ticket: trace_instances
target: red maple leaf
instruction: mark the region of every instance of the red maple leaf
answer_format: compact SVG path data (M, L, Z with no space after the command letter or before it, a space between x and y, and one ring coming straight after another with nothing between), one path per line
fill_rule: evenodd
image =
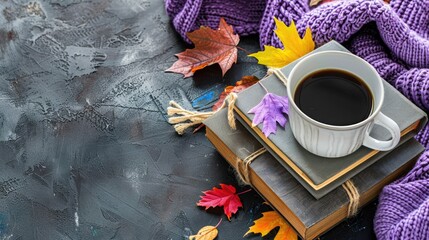
M224 207L224 212L228 218L229 221L232 214L235 214L238 210L239 207L243 206L234 186L229 185L225 184L220 184L221 188L220 189L215 187L214 186L212 190L204 191L204 196L200 196L200 200L196 205L199 206L205 207L205 211L206 210L211 207ZM245 192L239 193L241 194Z
M206 26L202 26L196 30L187 34L188 38L194 43L195 47L192 49L188 49L176 55L179 59L168 69L165 71L179 73L183 74L185 78L192 76L194 72L207 66L218 63L221 68L223 76L237 60L237 46L239 42L239 36L233 33L233 29L232 26L227 24L223 18L221 17L218 30L214 30Z

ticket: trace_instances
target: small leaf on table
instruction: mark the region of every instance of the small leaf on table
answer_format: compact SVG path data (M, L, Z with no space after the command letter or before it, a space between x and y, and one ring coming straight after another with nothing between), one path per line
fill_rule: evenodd
M202 26L198 29L187 34L190 40L194 43L195 47L192 49L188 49L183 52L175 55L179 58L169 69L165 71L179 73L183 74L185 78L192 76L198 70L213 64L218 63L222 71L222 76L233 66L231 65L237 61L237 46L239 42L239 36L233 33L233 29L232 26L227 24L223 18L221 18L218 29L214 30L206 26Z
M224 91L223 91L219 97L219 99L213 106L212 110L215 111L219 109L222 105L228 95L233 92L234 93L238 93L246 89L254 84L260 80L255 76L244 76L240 80L236 82L235 86L227 86Z
M292 228L284 219L281 215L274 211L269 211L262 213L263 216L255 221L254 220L254 225L250 227L248 232L244 235L251 233L257 234L260 233L262 237L265 236L275 228L279 226L279 230L274 240L297 240L297 235Z
M221 223L222 221L222 217L217 224L216 226L206 226L200 229L196 235L193 235L189 236L189 240L212 240L216 238L218 234L218 227Z
M202 228L201 228L196 235L193 235L189 236L189 240L212 240L216 238L218 234L218 231L216 226L206 226Z
M212 190L204 191L204 195L200 197L200 201L196 204L199 206L205 207L205 211L206 210L211 207L223 207L225 215L229 218L227 219L230 220L232 214L235 214L238 210L239 207L243 206L234 186L225 184L220 184L221 188L212 187L214 188Z

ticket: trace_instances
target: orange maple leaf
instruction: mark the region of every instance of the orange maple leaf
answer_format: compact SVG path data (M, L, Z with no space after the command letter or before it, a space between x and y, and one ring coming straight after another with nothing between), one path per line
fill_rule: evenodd
M275 211L269 211L262 213L263 216L255 221L254 220L254 225L250 227L248 232L244 236L250 233L254 233L255 234L259 233L264 236L271 232L274 228L279 227L279 231L273 240L288 240L297 239L297 235L287 222Z
M200 196L200 200L197 204L197 206L203 206L206 210L211 207L224 207L224 212L228 218L229 221L232 214L235 214L238 210L239 207L243 206L234 186L225 184L220 184L221 188L220 189L215 187L214 186L212 190L204 191L204 196Z
M219 100L213 105L212 110L214 111L218 110L222 105L225 100L225 99L231 92L238 93L246 89L254 84L259 80L257 77L253 76L244 76L240 80L236 82L235 86L227 86L221 94L220 93Z
M183 74L185 78L192 76L194 72L207 66L217 63L220 65L223 75L231 68L233 63L236 63L237 59L237 46L239 42L239 36L233 33L233 29L232 26L227 24L223 18L221 17L218 30L214 30L206 26L202 26L196 30L187 34L188 38L194 43L195 47L192 49L187 49L183 52L175 55L179 58L169 69L165 71L179 73Z

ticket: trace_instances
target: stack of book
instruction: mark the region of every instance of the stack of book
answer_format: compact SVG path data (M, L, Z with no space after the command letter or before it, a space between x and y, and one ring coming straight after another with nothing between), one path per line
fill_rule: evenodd
M323 158L310 153L300 146L294 138L288 124L284 129L279 126L276 133L266 138L262 132L262 125L254 127L250 126L254 115L247 113L251 108L259 103L266 91L256 84L238 95L234 110L239 123L236 130L230 129L227 119L227 113L224 109L205 121L207 137L226 160L234 167L238 166L237 161L245 159L259 149L264 147L267 151L253 160L249 167L249 181L253 188L275 208L290 224L303 239L313 239L334 226L347 217L350 200L348 195L341 185L351 179L359 195L359 207L374 199L385 185L407 172L413 165L416 158L424 149L413 137L427 121L427 115L407 99L385 81L385 97L382 112L397 122L401 130L401 141L395 149L387 152L381 152L362 147L352 154L341 158ZM260 81L270 92L283 96L287 94L283 84L274 74ZM320 47L309 54L320 51L328 50L349 51L336 42L332 41ZM390 135L380 127L375 126L370 134L380 139L387 139ZM280 69L286 77L293 67L300 59Z

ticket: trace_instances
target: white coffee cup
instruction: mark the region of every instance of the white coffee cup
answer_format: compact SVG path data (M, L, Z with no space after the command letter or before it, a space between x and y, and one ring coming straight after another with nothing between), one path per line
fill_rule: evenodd
M384 98L384 89L382 80L374 68L364 60L357 56L346 52L336 51L323 51L306 56L299 62L295 66L290 73L287 82L287 91L289 103L289 121L293 134L300 145L312 153L320 156L332 158L337 157L341 157L352 153L363 145L369 148L377 150L386 151L393 149L398 143L400 139L400 130L396 122L395 122L380 111ZM294 101L294 94L300 82L306 78L309 74L326 69L335 69L351 73L365 82L372 94L373 100L372 113L364 120L355 124L343 126L338 126L322 123L311 118L301 111ZM380 125L390 132L391 140L378 140L369 135L374 124Z

